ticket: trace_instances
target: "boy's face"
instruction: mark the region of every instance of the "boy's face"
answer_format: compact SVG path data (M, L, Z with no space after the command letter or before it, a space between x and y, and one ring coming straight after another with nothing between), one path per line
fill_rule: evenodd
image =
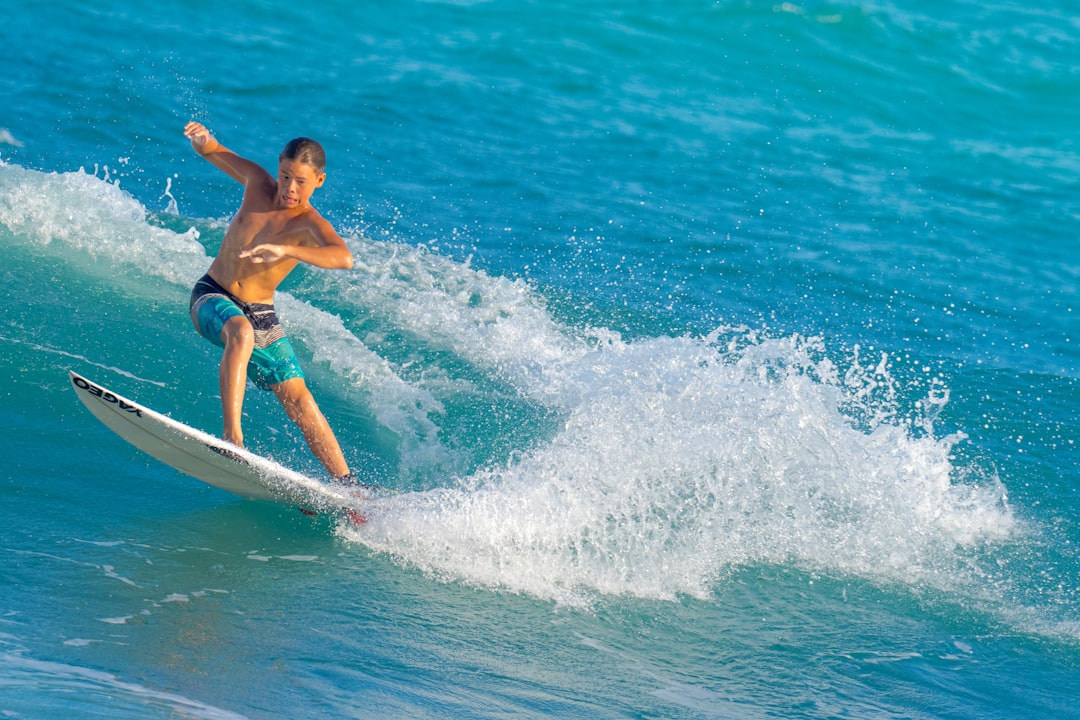
M326 177L325 173L317 173L312 165L295 160L283 159L279 161L278 174L278 201L285 208L307 207L314 190L322 185Z

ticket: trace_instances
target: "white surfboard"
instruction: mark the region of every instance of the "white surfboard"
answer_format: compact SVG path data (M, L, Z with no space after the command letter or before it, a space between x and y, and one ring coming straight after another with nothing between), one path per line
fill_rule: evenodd
M72 386L79 398L96 417L123 439L153 457L183 473L243 497L298 505L310 512L333 512L350 515L354 521L363 521L357 510L368 492L321 482L143 406L69 370Z

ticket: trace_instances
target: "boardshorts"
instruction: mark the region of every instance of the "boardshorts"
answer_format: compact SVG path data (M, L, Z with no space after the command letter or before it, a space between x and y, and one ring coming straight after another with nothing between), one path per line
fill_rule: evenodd
M192 319L200 335L219 347L225 347L221 335L225 323L233 317L242 316L246 317L254 330L255 346L247 368L247 375L257 387L266 390L277 384L293 378L304 378L294 350L278 320L274 306L270 304L246 303L236 298L207 274L196 282L191 295L189 310Z

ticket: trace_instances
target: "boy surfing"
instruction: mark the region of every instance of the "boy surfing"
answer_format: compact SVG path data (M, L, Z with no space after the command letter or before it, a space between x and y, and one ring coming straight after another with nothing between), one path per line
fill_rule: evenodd
M335 436L307 387L296 355L278 320L273 303L275 289L300 262L328 269L350 269L354 259L344 240L310 204L312 193L325 182L325 153L318 143L305 137L291 140L280 153L276 178L258 164L239 156L219 143L201 123L189 122L183 131L197 153L245 187L241 205L229 225L219 251L206 274L194 285L189 312L198 333L223 349L219 377L223 416L223 439L243 447L241 417L247 377L259 387L273 391L291 420L299 427L313 453L336 481L355 482Z

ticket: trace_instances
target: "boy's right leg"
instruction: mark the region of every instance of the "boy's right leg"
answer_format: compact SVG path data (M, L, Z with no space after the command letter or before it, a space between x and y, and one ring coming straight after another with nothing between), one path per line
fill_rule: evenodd
M219 383L223 413L223 439L238 446L243 447L242 418L242 411L247 379L247 368L254 346L254 333L250 322L243 316L234 316L227 321L222 328L221 335L224 347L219 374Z
M350 471L337 439L302 378L293 378L271 386L290 419L300 428L311 450L333 478L340 479L349 475Z

